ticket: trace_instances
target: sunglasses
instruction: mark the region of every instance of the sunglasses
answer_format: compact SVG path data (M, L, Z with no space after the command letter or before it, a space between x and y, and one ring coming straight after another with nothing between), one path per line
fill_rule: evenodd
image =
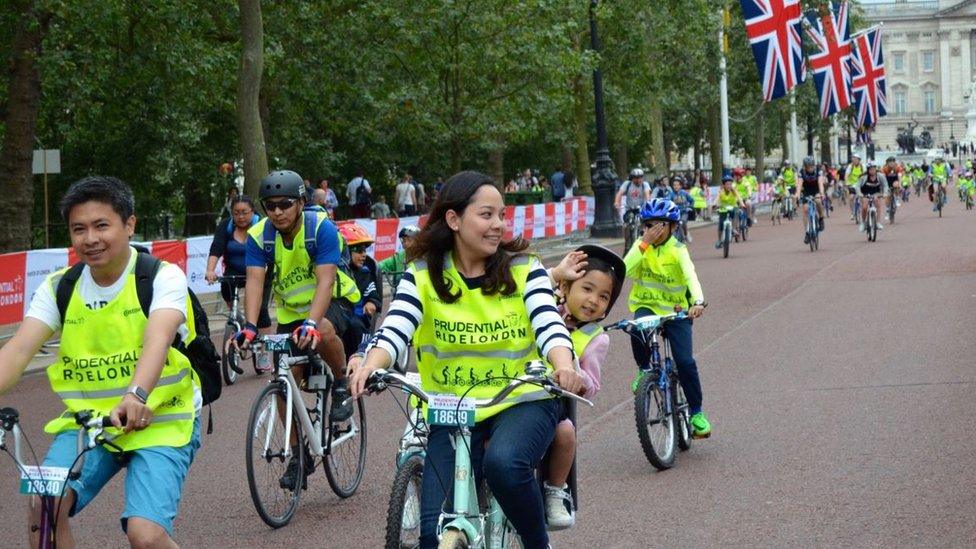
M270 212L277 209L278 210L284 211L293 207L299 200L292 198L287 198L277 201L267 200L262 203L266 212Z
M358 245L350 246L350 251L353 253L366 253L369 247L369 245L364 244L360 244Z

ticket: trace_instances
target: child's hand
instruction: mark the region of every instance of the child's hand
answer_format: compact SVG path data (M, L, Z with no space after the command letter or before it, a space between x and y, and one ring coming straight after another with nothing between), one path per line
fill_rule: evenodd
M642 240L646 245L650 245L661 240L667 232L667 223L656 223L649 227L645 227Z
M551 273L552 277L557 284L564 282L571 282L577 280L583 276L583 270L587 264L586 260L587 256L584 252L574 251L566 255L557 266L552 269Z

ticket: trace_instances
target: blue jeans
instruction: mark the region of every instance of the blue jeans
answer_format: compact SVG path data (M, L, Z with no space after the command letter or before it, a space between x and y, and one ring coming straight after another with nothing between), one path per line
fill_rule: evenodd
M672 355L674 359L680 383L688 402L691 415L701 412L703 397L697 365L692 352L692 329L693 321L689 318L678 320L673 320L664 324L662 333L670 345ZM650 350L635 338L631 338L633 354L636 362L642 369L650 366ZM654 315L650 309L640 307L635 314L635 318Z
M534 473L553 440L561 406L557 398L515 405L476 425L471 431L471 447L472 467L478 483L485 480L509 521L514 525L526 549L546 548L548 541L542 495ZM452 491L455 453L451 443L451 432L456 429L442 426L431 426L429 435L421 495L421 548L437 548L437 525L442 506L450 508Z

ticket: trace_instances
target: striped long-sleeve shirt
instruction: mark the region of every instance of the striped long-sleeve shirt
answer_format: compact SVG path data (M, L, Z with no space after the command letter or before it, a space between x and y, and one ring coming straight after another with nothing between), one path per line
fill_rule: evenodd
M557 347L568 347L572 352L572 341L565 325L556 307L555 299L548 274L538 259L531 256L529 264L530 268L523 296L523 301L534 332L536 343L542 357L547 357L550 351ZM369 345L368 349L378 347L388 352L395 363L405 359L407 348L424 315L423 305L416 287L414 267L411 263L400 282L394 298L390 305L388 313Z

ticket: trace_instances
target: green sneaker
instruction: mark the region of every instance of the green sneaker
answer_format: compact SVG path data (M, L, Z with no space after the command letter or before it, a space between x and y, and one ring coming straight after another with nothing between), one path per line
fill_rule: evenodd
M638 369L633 380L631 385L632 393L636 394L639 386L642 380L647 374L649 370Z
M691 417L692 435L693 438L708 438L711 433L711 425L703 412L699 412Z

